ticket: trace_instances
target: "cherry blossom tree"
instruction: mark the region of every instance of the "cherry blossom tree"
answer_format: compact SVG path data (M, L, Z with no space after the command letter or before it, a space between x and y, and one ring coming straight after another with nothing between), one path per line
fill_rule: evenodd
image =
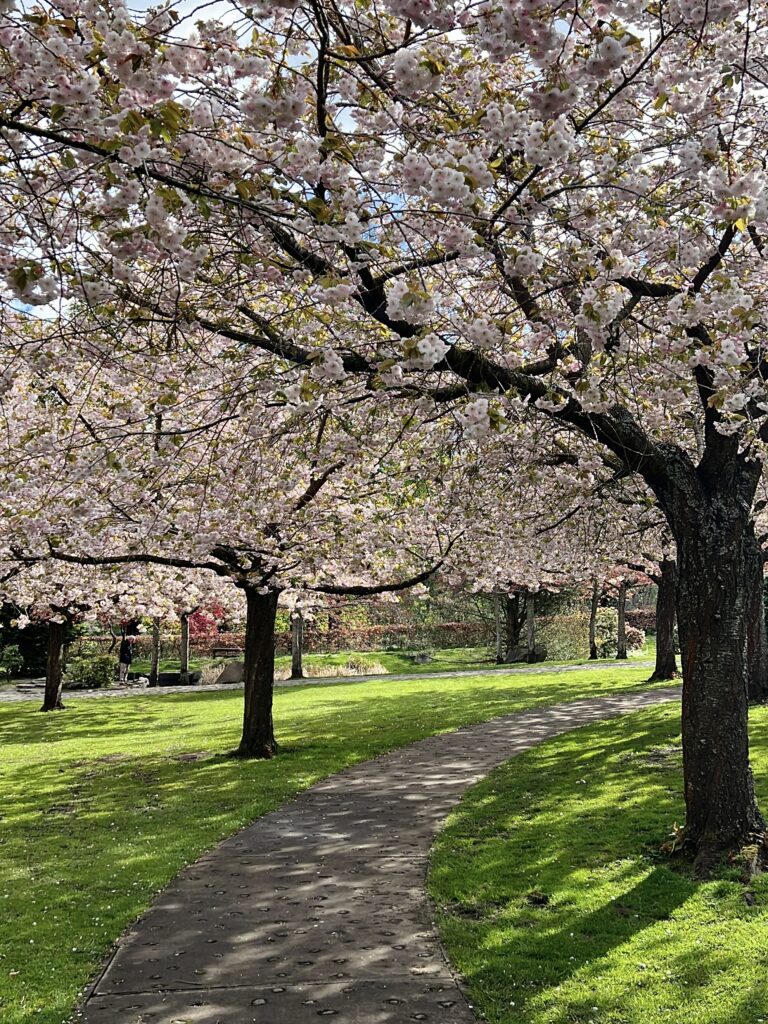
M379 407L351 399L335 411L298 393L261 396L252 375L240 382L219 359L204 368L204 346L144 350L141 334L133 333L134 352L94 371L91 352L56 367L40 367L32 356L6 393L4 446L0 454L9 497L0 519L9 556L30 563L50 559L80 567L144 567L145 588L152 579L149 567L183 581L164 596L184 628L193 609L203 603L203 587L194 582L206 574L244 595L246 608L245 703L240 756L271 756L276 748L272 718L275 613L281 593L291 590L331 594L370 594L396 591L421 583L440 564L463 527L456 481L461 462L455 459L436 493L426 492L419 472L421 447L445 445L443 423L418 422L410 405L404 422L390 420ZM157 602L139 600L134 613L161 617ZM221 591L208 585L208 599L221 602Z
M764 173L766 8L748 0L646 1L462 0L292 0L242 9L224 2L196 21L182 5L133 17L121 3L63 0L19 10L8 0L1 15L0 127L6 148L0 222L8 300L55 309L63 340L73 301L84 302L109 326L112 354L137 318L211 333L225 354L231 344L275 356L271 381L279 389L286 365L302 369L298 392L358 377L383 396L386 388L453 410L470 436L481 437L506 420L544 416L564 434L578 433L645 483L663 512L677 548L677 603L684 671L683 727L686 840L704 871L716 856L764 833L748 763L746 625L758 556L752 509L768 432L761 317L766 285L764 236L768 212ZM64 342L38 358L67 359Z

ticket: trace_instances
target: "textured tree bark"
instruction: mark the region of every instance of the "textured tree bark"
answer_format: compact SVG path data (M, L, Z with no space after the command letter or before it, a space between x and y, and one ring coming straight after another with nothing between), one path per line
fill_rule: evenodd
M748 688L749 701L754 704L768 702L768 643L766 635L764 596L764 556L761 548L755 539L754 549L750 552L752 574L748 592L749 607L747 632Z
M505 641L506 645L505 658L516 647L520 645L521 632L525 621L525 609L521 608L520 595L516 593L504 595Z
M721 855L755 841L766 829L757 805L749 759L747 722L748 694L747 634L750 609L749 586L754 581L753 528L749 518L749 505L722 490L694 510L690 508L673 524L678 554L677 611L683 673L682 733L686 811L686 842L696 853L696 868L705 876Z
M627 587L626 579L622 581L619 587L617 604L618 608L617 641L617 659L624 660L628 658L626 634L626 609Z
M675 650L675 638L674 633L676 614L676 564L674 560L664 558L660 564L660 572L656 580L658 587L656 605L656 659L654 671L648 682L675 679L678 674Z
M271 758L278 752L274 734L272 712L274 677L274 638L278 591L270 591L262 595L255 587L245 584L243 588L245 592L247 605L245 649L244 654L244 713L242 738L236 756L247 758Z
M525 598L526 626L527 661L532 664L536 659L535 650L535 597L534 593L528 592Z
M598 651L596 641L596 625L597 613L599 605L600 590L597 578L593 579L593 585L590 608L589 629L589 656L590 660L598 660Z
M49 621L49 628L44 701L40 710L45 712L64 709L61 696L63 681L63 652L66 635L66 622Z
M156 687L158 684L160 649L160 618L154 617L152 625L152 633L151 660L149 676L149 687Z
M292 629L292 647L291 670L291 679L300 679L304 678L302 658L303 658L304 620L300 610L295 611L291 621Z
M189 685L189 622L190 612L182 612L180 620L181 627L180 644L180 681L181 685Z

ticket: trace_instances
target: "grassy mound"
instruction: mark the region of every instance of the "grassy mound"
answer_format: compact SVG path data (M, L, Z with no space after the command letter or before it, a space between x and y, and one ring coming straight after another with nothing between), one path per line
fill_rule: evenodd
M679 709L667 706L582 729L546 743L513 760L472 789L452 817L433 850L430 890L438 905L441 932L451 958L467 980L474 1005L494 1024L757 1024L768 1017L768 876L747 881L738 863L724 868L713 881L698 883L684 864L659 853L660 842L684 816L680 787ZM768 708L753 713L752 736L755 774L763 806L768 805Z

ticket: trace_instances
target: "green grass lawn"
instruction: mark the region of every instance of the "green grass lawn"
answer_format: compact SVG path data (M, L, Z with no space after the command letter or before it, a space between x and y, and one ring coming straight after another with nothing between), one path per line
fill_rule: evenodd
M242 694L219 692L74 701L64 713L38 714L39 701L0 705L0 1019L7 1024L64 1024L77 996L117 936L179 869L235 830L282 803L317 780L355 762L431 734L535 705L642 687L649 670L628 667L615 671L578 670L567 674L469 677L282 689L276 693L275 723L285 753L271 762L243 762L222 756L236 745L242 713Z
M416 674L468 670L481 670L491 667L497 667L492 653L486 647L443 649L432 652L430 660L422 664L413 662L412 652L400 651L378 651L368 652L346 651L329 654L305 654L303 660L305 675L312 676L313 671L337 668L340 674L354 674L357 665L368 665L373 672L380 666L390 674ZM655 656L655 637L648 637L645 648L631 653L630 660L652 660ZM179 671L179 663L177 659L161 659L159 671ZM149 661L136 659L132 664L131 672L148 674L150 666ZM199 670L206 664L213 664L215 659L190 658L190 670ZM275 660L276 669L290 669L291 658L287 655L278 655ZM555 664L588 664L587 658ZM225 663L219 659L216 663Z
M486 668L496 664L490 653L486 648L457 648L434 651L428 663L416 664L406 651L377 651L369 652L347 651L328 654L304 654L303 661L305 674L310 677L314 671L335 668L353 675L356 669L349 664L369 666L372 672L380 666L389 674L404 674ZM200 669L206 664L224 664L225 660L234 659L190 658L190 670ZM161 659L159 671L179 671L179 659ZM132 663L131 672L149 673L150 663L147 659L137 659ZM289 655L278 655L275 660L276 670L290 669L291 659Z
M679 709L666 706L586 728L546 743L509 762L470 791L435 844L429 886L438 907L441 932L451 959L467 979L472 1002L491 1024L753 1024L768 1020L768 876L745 883L737 866L726 868L712 881L697 883L684 864L659 853L660 842L684 816L680 788ZM753 762L762 806L768 806L768 708L759 708L752 715Z

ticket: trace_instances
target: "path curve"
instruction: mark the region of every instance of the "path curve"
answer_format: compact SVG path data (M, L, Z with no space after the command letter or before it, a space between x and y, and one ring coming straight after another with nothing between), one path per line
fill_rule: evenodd
M512 757L549 738L580 726L678 698L680 690L669 688L540 707L425 739L330 777L228 839L184 871L159 896L138 923L121 938L109 963L90 991L76 1018L83 1024L310 1024L327 1017L344 1024L476 1024L476 1019L441 950L425 888L428 853L438 828L466 788Z
M639 669L652 668L655 663L650 660L631 660L588 662L574 665L542 664L498 667L494 665L479 668L402 674L372 674L368 675L304 677L300 680L275 680L275 687L322 686L385 681L396 682L492 675L547 674L557 674L588 669L635 668ZM242 683L212 684L200 685L151 687L119 686L106 689L76 690L63 690L63 700L89 698L112 698L130 696L163 696L167 694L218 692L235 692L244 688ZM13 688L0 690L0 703L40 700L44 692L44 684L34 687L21 690Z

